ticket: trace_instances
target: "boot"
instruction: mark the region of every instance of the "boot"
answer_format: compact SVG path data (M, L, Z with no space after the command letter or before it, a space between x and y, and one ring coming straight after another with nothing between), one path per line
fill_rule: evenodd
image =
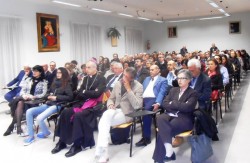
M6 131L3 135L3 136L7 136L11 134L14 128L14 123L11 123Z

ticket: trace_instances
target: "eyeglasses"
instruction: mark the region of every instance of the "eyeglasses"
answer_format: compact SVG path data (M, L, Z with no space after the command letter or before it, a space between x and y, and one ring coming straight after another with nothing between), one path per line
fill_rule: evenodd
M188 78L182 77L178 77L175 79L180 80L186 80Z

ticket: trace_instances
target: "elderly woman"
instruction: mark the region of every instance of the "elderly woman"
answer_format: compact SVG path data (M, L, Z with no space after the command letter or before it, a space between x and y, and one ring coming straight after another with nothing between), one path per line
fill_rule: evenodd
M47 80L44 79L45 75L44 74L44 70L42 66L37 65L32 68L33 72L33 77L31 78L26 79L22 86L21 93L20 91L20 96L15 98L10 105L11 107L11 114L13 118L12 121L7 130L4 134L4 136L10 135L14 128L14 125L16 122L17 126L17 134L19 135L23 135L23 132L21 128L21 121L23 114L24 110L30 107L24 103L25 101L32 100L39 98L41 98L46 94L47 90Z
M184 69L180 70L177 76L179 87L173 87L163 101L162 106L165 110L165 113L157 117L158 132L158 136L153 156L154 161L160 163L166 162L168 161L175 160L176 156L173 150L172 145L172 138L182 132L192 129L194 120L193 113L197 102L198 96L196 91L189 87L189 84L192 78L192 73L188 70Z

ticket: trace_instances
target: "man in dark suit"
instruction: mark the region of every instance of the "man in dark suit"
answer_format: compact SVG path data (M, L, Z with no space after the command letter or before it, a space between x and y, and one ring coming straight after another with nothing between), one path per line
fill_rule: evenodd
M108 89L111 92L112 91L114 86L116 82L120 80L122 78L123 70L123 65L119 62L115 62L113 66L114 72L114 74L109 75L107 78L106 92Z
M21 70L18 75L17 77L16 77L4 87L2 88L6 88L10 87L14 86L13 89L10 88L10 91L4 95L4 98L9 102L13 100L13 98L19 94L21 90L21 84L22 84L21 82L27 79L27 78L32 76L31 68L28 66L24 66L24 70Z
M193 77L191 81L190 87L197 91L199 99L198 97L198 100L199 108L207 110L212 90L211 89L211 81L209 77L202 72L201 71L201 64L199 60L197 59L190 59L188 63L188 68L190 72L191 72Z
M49 79L53 81L56 76L57 73L56 64L54 61L51 61L50 64L50 70L51 74L49 78L51 78Z
M189 87L189 84L192 78L192 73L188 70L184 69L179 71L177 76L179 87L175 87L171 89L169 93L163 101L162 106L165 110L165 113L158 116L157 119L158 130L158 135L156 144L153 156L154 161L161 163L171 161L176 159L176 157L172 147L172 138L176 135L182 132L193 129L193 120L194 122L193 112L197 103L198 95L196 91Z
M158 56L158 60L156 64L160 69L161 75L162 77L166 77L168 73L167 66L167 62L165 61L165 57L163 53L159 53Z
M43 66L42 64L43 70L44 68L45 78L48 82L48 89L49 89L53 81L51 78L51 73L52 72L48 71L48 64L44 64Z
M180 50L180 54L183 56L185 56L186 53L188 53L188 51L186 47L187 46L183 46Z
M212 54L218 50L219 50L217 46L216 47L215 43L212 43L212 47L210 49L210 59L212 56Z
M152 65L150 68L150 76L145 79L143 83L143 102L145 110L147 110L152 111L152 110L156 111L161 105L164 97L165 97L168 85L167 82L166 78L159 76L160 70L158 66L156 65ZM136 146L146 146L146 145L151 143L151 130L152 116L150 115L143 117L143 131L142 138L138 143L137 141Z
M142 84L145 78L149 76L149 71L145 68L143 66L143 59L141 58L137 58L135 61L135 66L137 74L135 80L136 80Z

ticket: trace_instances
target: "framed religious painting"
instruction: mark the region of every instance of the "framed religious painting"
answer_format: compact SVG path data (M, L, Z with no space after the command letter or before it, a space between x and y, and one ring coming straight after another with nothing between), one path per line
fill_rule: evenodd
M37 13L36 15L37 21L37 25L38 43L38 51L41 52L53 52L60 51L60 43L59 24L59 17L56 15L47 14L41 13Z
M240 21L237 21L233 22L229 22L229 33L232 34L240 34L241 32L241 25Z
M177 27L176 26L174 27L168 27L168 38L176 38L177 36Z

